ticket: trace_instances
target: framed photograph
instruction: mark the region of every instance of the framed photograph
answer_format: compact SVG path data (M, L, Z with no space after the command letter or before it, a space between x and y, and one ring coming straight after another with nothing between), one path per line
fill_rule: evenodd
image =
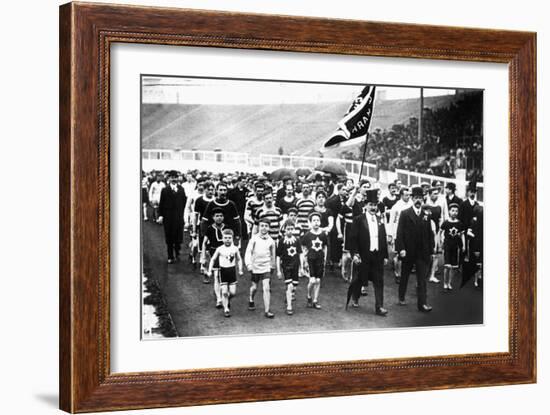
M536 382L536 34L524 32L96 4L69 3L60 7L60 408L70 413L526 383Z

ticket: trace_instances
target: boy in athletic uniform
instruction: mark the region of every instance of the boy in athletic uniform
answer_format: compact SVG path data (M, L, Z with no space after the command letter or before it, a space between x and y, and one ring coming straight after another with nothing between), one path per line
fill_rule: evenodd
M294 235L295 222L291 220L287 220L283 226L284 235L279 240L276 251L277 261L277 278L282 279L284 275L284 281L286 285L286 315L293 315L292 302L294 298L294 292L299 281L298 272L301 255L301 246L299 238Z
M153 209L153 220L158 223L158 219L159 215L158 209L160 201L160 195L166 184L162 181L162 177L158 174L155 181L151 185L149 189L149 200Z
M211 258L208 274L212 275L214 265L218 260L219 268L219 279L222 302L225 317L230 317L230 300L236 293L237 278L236 273L238 265L239 276L243 275L242 259L239 251L237 247L233 242L233 238L234 232L230 229L223 229L223 244L217 248Z
M438 269L439 261L439 255L441 247L439 230L441 225L444 221L443 209L442 209L439 196L440 194L440 187L433 187L429 189L428 197L426 204L430 211L430 218L434 223L436 228L435 231L435 250L436 254L434 256L430 267L429 282L434 283L439 283L440 281L435 275ZM437 185L439 184L438 180L433 182Z
M397 195L398 191L395 181L388 184L388 194L383 198L382 202L385 208L385 222L389 224L390 218L390 213L393 206L397 203L398 199Z
M252 234L254 229L258 225L257 220L257 212L260 207L264 204L263 198L265 189L265 185L261 182L257 182L254 186L254 190L253 195L248 198L246 202L244 215L244 219L247 223L249 234Z
M195 209L195 204L198 198L203 196L204 192L204 182L197 182L195 194L188 198L187 205L186 209L188 210L189 218L190 239L189 246L189 260L195 270L197 266L197 254L200 254L200 243L199 236L197 230L198 226L197 225L198 221L197 220L198 215Z
M209 260L215 252L217 248L223 244L223 232L226 228L224 221L224 215L222 209L216 207L213 211L213 224L207 228L203 239L203 250L202 248L203 257L200 262L204 263L211 262L211 269L210 273L205 273L203 281L206 285L210 283L210 276L214 270L214 291L216 298L216 308L222 308L222 302L218 276L219 268L218 260L213 263ZM207 254L209 258L205 258Z
M442 240L444 256L444 268L443 287L445 291L452 290L452 282L455 271L459 268L460 253L465 251L464 235L466 230L464 225L458 218L459 205L455 203L451 203L449 206L449 214L450 218L441 224L440 232Z
M256 217L258 222L262 220L262 219L266 219L270 225L269 234L271 238L275 241L278 239L281 226L282 216L280 208L276 207L273 201L273 196L271 192L266 192L264 195L264 203L261 207L257 209ZM257 230L253 230L253 233L257 233Z
M203 245L204 233L203 227L201 225L203 216L207 206L214 198L215 187L212 181L205 181L203 187L204 185L204 193L196 199L193 207L195 215L195 223L192 229L193 233L198 236L199 257L205 259L204 251L202 249ZM206 263L200 261L200 270L201 274L206 274Z
M315 200L311 193L311 187L309 183L302 183L302 196L297 200L296 204L296 208L298 213L297 220L297 224L300 228L302 233L303 234L308 231L308 216L313 210L315 206Z
M321 213L313 211L309 216L310 230L301 239L302 248L305 253L307 261L307 268L309 268L309 280L307 288L307 307L311 308L320 309L321 307L318 301L319 297L321 279L324 275L327 250L328 238L325 232L320 229L321 221Z
M401 186L399 193L400 199L395 203L390 212L390 219L387 227L387 231L390 248L390 251L394 253L393 261L395 281L398 285L401 277L401 267L402 263L397 252L395 250L395 241L398 223L401 212L412 206L411 196L411 192L409 188Z
M252 235L247 247L245 255L245 263L247 268L251 273L251 284L249 296L249 310L255 310L255 306L254 299L260 279L262 281L263 297L264 303L265 317L273 319L274 315L270 310L270 278L275 268L275 259L276 255L275 248L275 243L269 235L269 228L270 224L268 220L264 219L259 221L258 233Z

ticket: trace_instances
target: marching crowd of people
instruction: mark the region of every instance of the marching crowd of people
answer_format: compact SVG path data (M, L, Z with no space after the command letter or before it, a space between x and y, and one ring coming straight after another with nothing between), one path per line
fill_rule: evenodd
M438 180L409 188L397 180L389 184L383 195L378 183L363 179L357 184L351 179L322 174L276 178L248 173L220 174L192 171L182 174L176 171L153 171L142 175L142 196L143 218L163 225L168 265L180 261L184 231L190 232L189 259L206 284L213 284L217 308L222 309L226 317L231 317L231 298L236 294L237 280L247 270L250 274L248 310L256 309L256 292L261 289L265 317L274 318L271 300L271 279L276 277L285 281L286 314L291 315L295 312L296 288L303 277L307 282L306 307L321 310L320 292L326 269L335 270L348 285L347 306L358 307L361 295L365 295L370 280L374 289L375 315L384 316L389 312L384 306L384 267L391 266L398 288L399 305L405 305L409 276L414 272L416 276L417 307L420 312L432 311L427 298L427 283L441 283L439 267L443 264L442 283L445 293L453 290L458 271L462 273L462 285L471 277L478 288L482 281L483 233L483 207L476 199L476 182L468 184L465 201L457 197L454 183L448 183L444 189Z

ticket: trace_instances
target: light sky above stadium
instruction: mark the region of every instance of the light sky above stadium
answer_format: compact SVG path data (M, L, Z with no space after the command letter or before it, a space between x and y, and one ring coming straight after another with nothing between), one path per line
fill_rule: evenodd
M288 82L239 80L195 78L159 77L145 76L142 79L142 95L143 103L171 104L234 105L277 104L318 103L323 102L347 101L352 102L362 89L360 85L346 85ZM413 98L420 98L420 87L396 87L378 86L377 91L378 98L391 100ZM424 97L433 96L455 94L455 89L444 89L424 88Z

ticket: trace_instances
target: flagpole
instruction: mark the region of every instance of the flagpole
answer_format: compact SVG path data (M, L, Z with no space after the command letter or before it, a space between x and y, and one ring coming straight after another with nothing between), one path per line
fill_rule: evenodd
M366 151L368 142L368 137L369 135L367 131L364 147L361 164L359 178L359 182L361 181L363 169L364 164L366 155Z

